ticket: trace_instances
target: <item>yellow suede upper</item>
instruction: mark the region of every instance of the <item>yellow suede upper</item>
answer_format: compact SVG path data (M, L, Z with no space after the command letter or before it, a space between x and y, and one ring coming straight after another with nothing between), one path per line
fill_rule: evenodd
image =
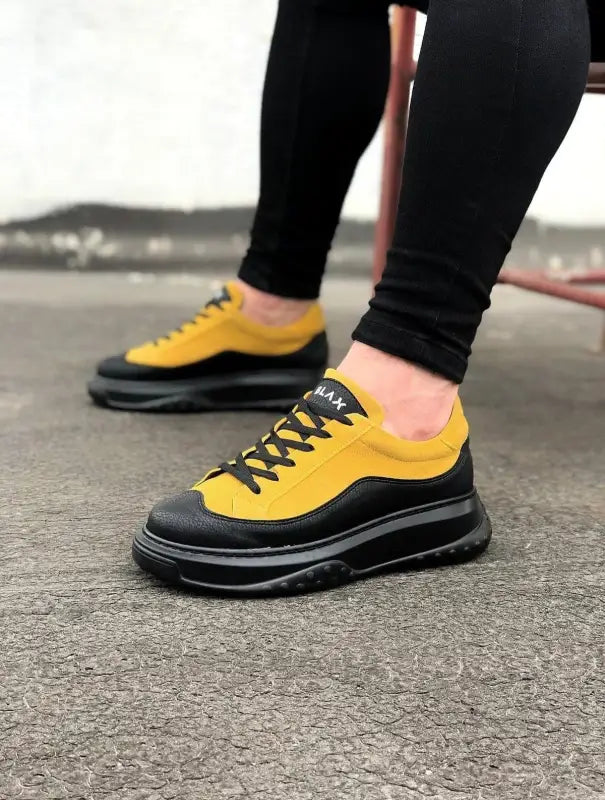
M458 398L455 403L449 422L438 436L428 441L416 442L401 440L380 428L385 414L378 402L347 378L334 370L327 370L326 377L340 382L352 392L368 415L353 414L349 417L355 424L349 427L335 420L327 421L325 428L333 437L326 439L312 437L307 441L314 446L311 452L290 451L290 457L297 464L293 467L273 466L279 477L278 482L256 477L261 493L255 494L231 474L213 470L192 488L202 492L207 509L220 514L246 520L281 520L305 514L329 502L358 480L368 477L379 477L409 480L435 478L453 467L468 436L468 425ZM301 437L293 431L286 431L281 438L285 441ZM304 424L313 424L302 412L298 412ZM261 462L250 459L251 464L264 468ZM276 452L270 444L270 452Z
M230 282L226 286L230 299L221 302L221 308L211 305L201 310L193 320L184 323L182 329L176 330L154 342L150 341L128 351L125 357L128 362L155 367L179 367L212 357L222 352L228 351L261 356L277 356L291 354L307 345L314 337L325 329L325 321L321 307L316 302L302 318L291 324L279 327L261 325L245 317L240 311L243 301L243 296L236 282Z

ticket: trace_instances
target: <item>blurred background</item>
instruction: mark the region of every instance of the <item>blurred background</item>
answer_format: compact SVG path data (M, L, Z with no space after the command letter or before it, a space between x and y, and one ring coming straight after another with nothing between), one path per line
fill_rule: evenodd
M192 266L235 261L243 249L258 185L258 142L260 94L276 6L275 0L257 0L253 3L226 3L222 0L177 0L168 6L161 0L107 0L97 4L84 0L4 0L0 47L0 69L9 78L0 89L3 126L0 136L0 259L77 267L129 266ZM524 263L562 259L575 265L601 263L605 226L605 204L601 198L605 179L605 105L599 97L587 96L569 137L544 180L518 243ZM331 260L351 267L368 265L373 223L377 211L382 139L378 135L361 162L345 208L345 223ZM420 17L419 46L424 18Z

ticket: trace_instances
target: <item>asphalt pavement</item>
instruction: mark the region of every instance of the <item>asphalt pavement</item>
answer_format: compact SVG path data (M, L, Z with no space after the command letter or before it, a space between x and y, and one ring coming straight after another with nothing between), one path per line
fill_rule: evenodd
M471 425L478 486L492 517L495 535L489 551L476 562L461 566L383 576L320 594L265 600L222 600L171 589L141 573L130 560L131 538L153 501L193 484L209 468L252 443L272 425L273 415L261 413L156 416L104 411L91 405L83 388L96 360L177 325L208 297L211 280L187 275L44 273L0 271L0 799L5 800L468 800L595 800L605 796L605 355L594 352L604 318L593 311L500 286L480 334L463 395ZM349 333L369 293L364 279L328 278L325 293L334 365L346 349Z

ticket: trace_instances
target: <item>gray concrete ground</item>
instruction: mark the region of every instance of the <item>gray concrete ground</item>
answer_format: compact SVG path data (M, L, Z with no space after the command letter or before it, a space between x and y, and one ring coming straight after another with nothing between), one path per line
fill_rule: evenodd
M0 272L0 473L2 533L0 555L0 797L4 799L203 800L369 800L554 798L605 799L604 581L605 577L605 357L590 352L601 322L597 313L501 287L480 335L464 395L472 426L479 488L494 520L495 538L486 556L466 566L382 577L324 594L260 601L210 599L169 589L140 573L130 561L130 538L154 500L191 484L209 467L252 441L272 423L271 415L147 416L102 411L90 405L82 388L96 358L171 326L202 301L209 283L202 278L34 273ZM325 292L336 362L368 290L364 282L331 279Z

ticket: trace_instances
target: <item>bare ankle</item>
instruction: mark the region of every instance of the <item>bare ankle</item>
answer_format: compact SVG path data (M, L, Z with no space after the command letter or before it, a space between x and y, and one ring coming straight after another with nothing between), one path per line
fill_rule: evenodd
M440 433L448 422L458 391L458 385L415 364L377 350L359 342L354 342L338 369L381 403L385 413L383 428L397 437L413 441L423 441L434 437Z
M238 279L237 284L243 295L242 313L247 317L257 323L268 326L284 326L295 322L306 314L315 301L281 297L257 289Z

